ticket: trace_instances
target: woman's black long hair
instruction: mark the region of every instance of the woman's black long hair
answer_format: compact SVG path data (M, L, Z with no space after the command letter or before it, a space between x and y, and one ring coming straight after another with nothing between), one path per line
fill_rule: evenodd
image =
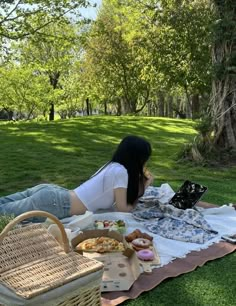
M126 136L120 143L117 148L110 162L116 162L121 164L127 169L128 175L127 203L132 204L137 200L140 195L139 193L140 187L140 183L142 187L142 194L144 191L144 177L143 168L145 164L151 155L152 151L150 143L144 139L140 137L136 136Z

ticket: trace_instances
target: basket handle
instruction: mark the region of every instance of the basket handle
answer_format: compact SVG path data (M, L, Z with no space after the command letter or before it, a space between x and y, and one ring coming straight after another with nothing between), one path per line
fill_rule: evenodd
M9 231L18 223L24 220L25 219L36 216L40 216L45 217L50 219L56 223L60 230L62 237L62 246L65 252L65 253L69 253L70 250L69 243L64 227L57 217L56 217L50 213L43 211L36 210L34 211L30 211L22 214L13 219L12 221L8 223L0 234L0 243L1 243Z

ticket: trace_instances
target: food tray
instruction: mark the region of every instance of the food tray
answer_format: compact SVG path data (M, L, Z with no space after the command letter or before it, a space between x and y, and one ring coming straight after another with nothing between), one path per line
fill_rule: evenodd
M95 220L94 223L94 227L99 230L102 229L107 229L119 232L121 234L125 234L126 230L126 225L124 221L122 220Z
M161 264L160 259L160 257L154 245L152 245L147 249L150 249L154 254L154 259L151 261L146 261L140 260L137 256L138 262L139 260L139 265L142 267L143 273L151 273L153 268L160 265ZM133 243L128 243L130 248L133 249L132 244ZM136 252L135 249L134 251Z

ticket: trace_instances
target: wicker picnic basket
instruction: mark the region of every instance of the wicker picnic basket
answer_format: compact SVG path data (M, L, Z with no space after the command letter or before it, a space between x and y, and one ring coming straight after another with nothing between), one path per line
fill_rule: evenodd
M103 270L103 265L101 262L87 258L71 250L69 244L68 239L63 226L59 220L54 216L46 212L40 211L33 211L23 214L17 217L8 224L0 234L0 305L8 306L23 305L36 305L65 306L86 305L90 306L101 305L101 294L100 289ZM44 225L40 224L33 224L26 226L14 228L19 222L34 216L40 216L49 218L57 224L60 230L62 238L62 245L50 234Z

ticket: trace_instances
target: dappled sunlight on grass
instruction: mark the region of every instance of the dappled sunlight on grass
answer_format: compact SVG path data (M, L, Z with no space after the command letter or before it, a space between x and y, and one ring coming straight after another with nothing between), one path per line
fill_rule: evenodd
M181 306L211 306L215 305L222 306L235 306L235 286L234 281L235 271L233 267L236 257L236 253L224 257L207 263L202 267L195 270L190 273L184 274L164 281L152 290L142 295L137 299L125 302L124 305L135 306L147 305L170 306L176 305ZM171 296L171 302L169 301Z
M78 150L74 148L69 147L65 147L65 143L64 145L54 145L54 147L55 149L67 152L78 152Z
M230 202L236 203L235 183L236 167L227 168L222 166L218 168L204 167L188 162L178 162L178 154L188 142L192 141L196 134L194 121L163 118L126 116L122 117L95 116L93 117L83 117L70 120L59 120L52 122L13 122L0 124L0 142L1 146L0 163L0 195L8 194L41 183L54 183L72 189L76 187L88 178L110 159L117 145L124 136L132 134L142 136L151 142L153 149L153 153L147 165L155 177L154 185L159 186L164 183L169 183L175 192L186 179L201 183L208 186L208 192L204 195L203 200L221 205ZM227 257L208 263L201 268L190 273L166 280L156 288L142 295L137 299L123 304L137 306L146 305L171 306L175 305L188 306L212 306L212 300L217 301L214 305L227 306L233 306L235 299L235 286L228 281L236 278L235 271L232 267L235 263L236 253ZM221 277L230 271L231 277Z
M236 201L236 196L231 189L233 182L231 182L236 173L236 169L212 169L196 166L190 163L178 163L178 152L183 149L184 145L193 140L196 134L194 127L196 123L190 120L171 119L167 118L125 116L121 117L105 116L92 116L90 117L81 117L70 120L60 120L52 122L17 122L0 125L0 142L6 144L1 149L2 166L0 172L3 182L0 192L6 192L15 189L14 176L20 186L24 187L35 184L39 181L49 181L67 186L74 187L86 179L95 171L110 159L117 145L123 137L132 134L144 137L151 142L153 149L153 154L149 162L149 167L155 176L155 186L167 182L176 190L186 178L198 181L210 187L205 199L219 204L228 201ZM222 180L228 183L220 186ZM63 174L58 178L58 172ZM9 161L5 162L6 155ZM9 175L11 178L8 183Z

